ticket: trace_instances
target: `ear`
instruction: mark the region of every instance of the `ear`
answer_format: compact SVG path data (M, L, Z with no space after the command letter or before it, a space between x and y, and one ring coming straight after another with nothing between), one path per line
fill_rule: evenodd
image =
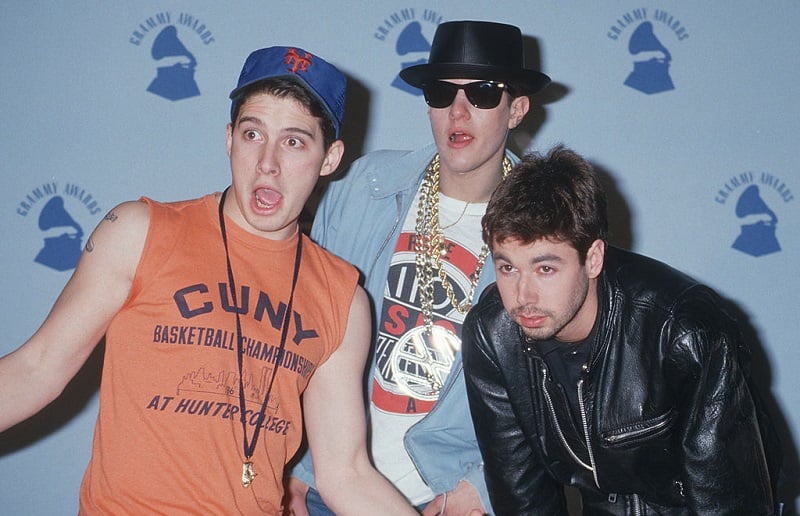
M230 158L231 154L232 144L232 132L233 128L231 123L228 123L226 127L226 151L229 158Z
M594 279L598 277L603 269L605 249L605 241L598 239L593 242L587 252L585 265L589 279Z
M530 99L526 96L520 96L513 99L510 106L509 123L508 128L513 129L519 125L524 117L530 109Z
M323 161L320 171L320 176L326 176L332 174L338 167L342 158L344 150L344 144L342 140L336 140L330 146Z

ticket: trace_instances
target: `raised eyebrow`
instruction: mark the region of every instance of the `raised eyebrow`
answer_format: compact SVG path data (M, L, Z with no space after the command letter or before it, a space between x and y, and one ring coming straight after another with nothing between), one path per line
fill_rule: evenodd
M299 133L304 135L313 140L315 136L312 132L306 129L298 127L287 127L282 130L283 133Z
M562 257L556 254L548 253L540 255L534 256L530 262L534 264L539 264L545 262L556 262L560 263L564 261Z
M263 126L265 125L263 121L259 118L254 116L246 115L244 115L239 118L238 123L240 125L243 123L252 123L256 125Z
M499 261L503 261L507 263L508 263L509 260L504 256L502 252L497 252L493 251L492 254L492 260L496 263Z
M288 134L295 133L299 133L304 135L314 140L314 134L310 130L299 127L290 127L282 128L281 132ZM239 125L246 123L251 123L258 126L263 127L266 125L263 120L258 117L250 115L245 115L239 118Z

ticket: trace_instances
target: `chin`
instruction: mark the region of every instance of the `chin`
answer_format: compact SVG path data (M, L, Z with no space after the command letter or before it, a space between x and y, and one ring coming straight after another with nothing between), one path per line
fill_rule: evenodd
M541 341L548 340L554 337L556 333L544 328L529 328L522 326L520 326L524 335L528 338L534 340Z

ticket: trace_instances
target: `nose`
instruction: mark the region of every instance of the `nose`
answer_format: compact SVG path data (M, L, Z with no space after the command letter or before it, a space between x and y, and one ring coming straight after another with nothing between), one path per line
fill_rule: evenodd
M463 89L459 89L449 109L449 115L451 119L468 118L470 114L469 110L471 105L466 97L466 94Z
M521 274L517 282L516 287L517 292L516 293L517 301L520 306L529 305L535 305L538 301L539 296L533 280L526 274Z
M278 174L280 171L278 156L278 149L268 143L262 147L262 150L258 158L257 169L260 174Z

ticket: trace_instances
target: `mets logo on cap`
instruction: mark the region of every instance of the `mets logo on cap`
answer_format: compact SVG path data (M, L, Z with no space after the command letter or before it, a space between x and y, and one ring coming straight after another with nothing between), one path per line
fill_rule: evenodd
M241 95L248 86L267 79L280 78L296 81L318 100L330 118L338 138L344 113L346 86L346 78L337 68L320 57L299 47L275 46L257 50L251 53L246 60L241 71L236 88L230 94L232 114Z

